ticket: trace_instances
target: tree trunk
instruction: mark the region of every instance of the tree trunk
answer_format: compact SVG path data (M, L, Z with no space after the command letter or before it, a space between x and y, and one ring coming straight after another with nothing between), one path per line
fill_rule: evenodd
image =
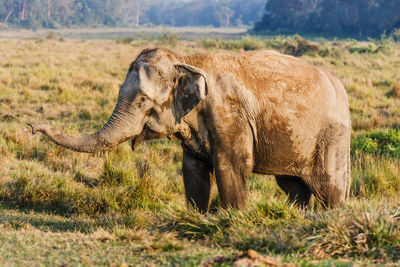
M6 23L13 12L13 9L11 9L8 13L4 21Z
M51 0L48 0L47 2L48 10L47 14L47 18L50 18L51 16Z
M140 9L140 5L138 0L137 2L136 9L136 26L139 26Z
M217 10L217 11L216 13L219 19L219 23L220 27L223 27L224 21L223 17L224 19L224 17L221 10Z
M26 1L23 1L22 9L21 14L21 20L24 20L25 19L25 15Z

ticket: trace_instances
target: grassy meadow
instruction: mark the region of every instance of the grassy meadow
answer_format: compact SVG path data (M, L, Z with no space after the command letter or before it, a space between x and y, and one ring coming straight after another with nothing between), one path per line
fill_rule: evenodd
M400 44L394 37L362 42L351 40L317 40L311 43L297 36L288 38L278 37L266 40L250 37L233 40L207 39L181 41L174 33L137 39L125 37L114 40L76 40L61 38L49 34L48 38L16 39L0 39L0 265L84 265L135 266L171 265L194 266L200 264L233 266L237 251L256 250L271 266L350 266L355 264L400 266ZM314 65L328 68L342 80L348 92L352 117L352 177L351 198L343 206L326 210L314 199L309 209L303 210L289 205L283 192L278 187L273 177L254 175L248 181L248 209L243 212L219 209L219 200L215 184L210 214L204 215L186 208L181 170L181 148L177 143L166 140L149 141L132 152L128 143L94 154L77 153L58 147L41 134L32 135L26 122L40 122L47 123L70 134L87 134L99 129L111 114L121 85L130 63L144 47L167 46L183 54L199 52L216 53L235 53L242 50L271 49L297 56Z

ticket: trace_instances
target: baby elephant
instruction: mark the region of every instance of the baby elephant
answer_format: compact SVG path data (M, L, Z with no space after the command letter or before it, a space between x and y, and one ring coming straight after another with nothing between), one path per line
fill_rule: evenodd
M40 131L58 145L80 152L92 152L115 146L129 139L133 139L132 148L144 140L168 137L178 138L183 149L183 176L187 201L205 213L209 208L211 184L214 172L223 208L244 208L246 200L246 181L250 173L275 175L278 185L287 193L290 200L301 206L308 205L312 193L327 206L338 204L348 197L350 184L350 141L351 125L348 101L345 89L340 80L327 71L310 65L296 58L271 51L249 52L233 54L196 54L182 57L167 48L144 49L131 64L125 80L120 89L115 108L107 123L97 132L87 136L75 137L64 134L42 124L30 124L33 133Z

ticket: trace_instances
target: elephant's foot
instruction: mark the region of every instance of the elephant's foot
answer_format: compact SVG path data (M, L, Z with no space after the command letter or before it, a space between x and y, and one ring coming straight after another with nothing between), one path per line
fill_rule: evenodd
M315 196L326 208L331 207L333 207L338 205L344 201L346 196L346 192L344 188L341 188L338 186L329 181L333 179L325 178L325 177L321 179L323 179L329 182L320 182L317 184L310 184L312 191Z

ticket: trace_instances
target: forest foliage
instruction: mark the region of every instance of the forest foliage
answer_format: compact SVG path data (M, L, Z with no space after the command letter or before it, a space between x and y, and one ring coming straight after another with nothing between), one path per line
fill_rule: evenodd
M400 27L400 0L296 0L270 0L266 2L264 14L261 20L255 24L254 30L256 33L273 34L301 34L323 36L353 37L357 36L362 38L371 37L378 37L384 33L390 33L395 29Z
M379 37L384 33L389 34L395 29L400 27L400 1L396 0L253 0L246 1L234 0L216 1L212 0L0 0L0 29L6 29L12 27L33 29L46 28L87 27L113 27L120 26L127 27L161 25L170 26L205 26L222 27L253 26L254 33L272 35L279 34L290 35L295 34L334 37L356 37L360 38Z
M56 28L65 27L124 26L155 25L184 26L208 26L223 27L249 25L260 19L265 0L251 0L247 1L235 0L216 1L212 0L0 0L0 17L3 27L15 26L25 28Z

